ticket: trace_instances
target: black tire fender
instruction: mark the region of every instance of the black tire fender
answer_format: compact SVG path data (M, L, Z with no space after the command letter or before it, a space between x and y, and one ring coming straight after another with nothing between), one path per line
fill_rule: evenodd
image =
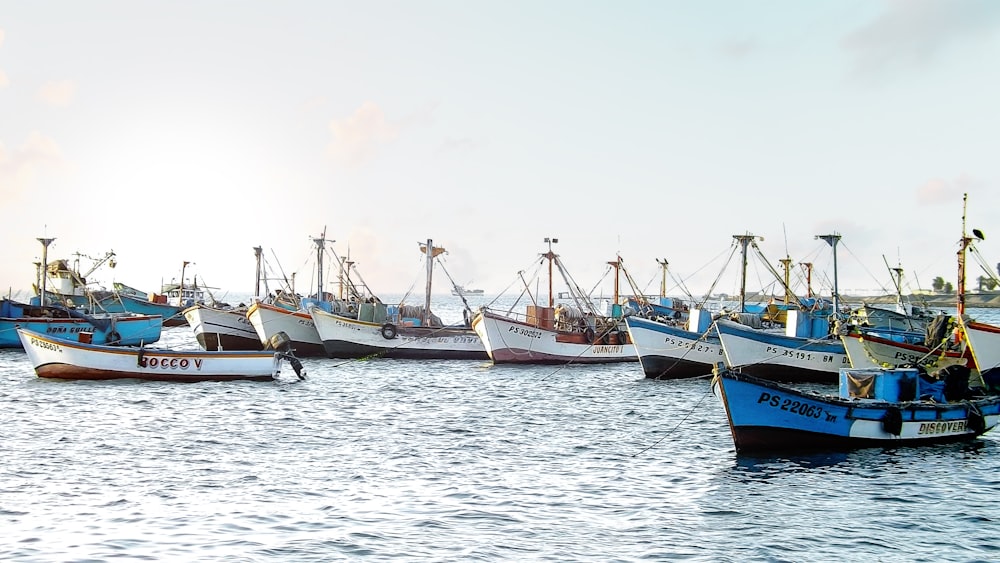
M380 330L382 337L386 339L394 339L397 335L397 329L395 325L391 323L385 323Z

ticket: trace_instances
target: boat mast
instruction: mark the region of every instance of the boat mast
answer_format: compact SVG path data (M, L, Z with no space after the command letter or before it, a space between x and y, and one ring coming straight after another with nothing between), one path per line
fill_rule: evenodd
M552 244L558 243L558 238L545 237L544 242L548 244L548 253L541 255L548 260L548 284L549 302L548 307L550 308L554 307L553 280L552 264L557 255L552 252Z
M792 259L788 255L783 259L779 260L783 267L784 273L784 279L785 295L784 302L786 305L792 302L795 298L790 287L790 271L792 263Z
M620 256L618 256L616 261L609 261L608 264L614 268L616 273L614 280L613 303L619 303L619 281L620 272L622 264L622 260Z
M313 241L316 245L317 259L317 299L325 302L325 294L323 290L323 256L325 252L325 227L319 238L314 238Z
M422 326L429 326L432 277L434 252L433 241L429 237L426 244L426 250L427 262L426 266L427 270L426 278L425 301L421 322Z
M665 258L663 259L656 259L657 263L661 266L661 272L660 297L665 299L666 295L666 286L667 272L668 262Z
M807 262L799 264L804 268L806 272L807 294L808 299L813 297L812 289L811 285L812 263Z
M960 243L960 249L958 253L958 285L957 314L961 317L965 311L966 260L965 254L967 249L971 244L974 239L985 240L981 231L977 229L972 229L973 238L966 235L966 214L967 192L963 197L962 232L962 239Z
M47 267L47 251L48 247L56 238L36 238L43 246L41 280L41 289L40 304L44 307L46 304L46 289Z
M180 278L180 282L178 290L178 306L184 306L183 292L184 290L184 278L186 266L191 262L186 261L182 261L182 269Z
M262 274L262 247L257 246L253 248L255 254L256 263L255 280L255 297L259 299L261 295L260 286Z
M747 258L747 248L752 241L758 238L763 241L763 237L757 237L749 233L742 235L733 235L733 238L737 240L741 246L741 260L742 264L741 271L741 280L739 310L740 314L746 312L745 304L746 288Z
M839 294L838 283L837 260L837 244L842 236L838 234L833 234L829 235L817 235L816 238L821 239L828 243L833 248L833 280L834 284L833 289L833 306L835 314L839 314Z

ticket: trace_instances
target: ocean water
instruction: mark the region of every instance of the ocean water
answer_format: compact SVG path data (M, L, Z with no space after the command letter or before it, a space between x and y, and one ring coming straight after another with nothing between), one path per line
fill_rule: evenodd
M720 403L705 380L645 381L638 363L602 366L494 366L486 362L304 359L308 379L299 383L289 369L281 381L178 384L129 381L82 382L37 379L21 350L0 350L0 561L23 561L994 561L1000 559L1000 433L961 445L763 457L736 456ZM166 329L159 345L196 348L190 328ZM991 311L979 311L976 317L997 323ZM445 321L460 310L444 308Z

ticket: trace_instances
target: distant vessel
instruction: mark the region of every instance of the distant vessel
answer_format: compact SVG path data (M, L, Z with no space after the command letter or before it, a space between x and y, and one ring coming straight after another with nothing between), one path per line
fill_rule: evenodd
M482 289L476 289L466 288L463 286L455 285L451 291L452 295L458 296L467 295L482 295L485 291Z

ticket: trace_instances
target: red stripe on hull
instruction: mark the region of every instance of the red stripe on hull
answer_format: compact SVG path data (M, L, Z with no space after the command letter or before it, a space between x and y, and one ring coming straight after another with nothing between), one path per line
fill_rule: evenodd
M36 368L37 376L45 378L76 380L98 380L133 379L151 381L186 382L247 380L256 381L273 381L272 374L239 375L227 374L193 374L189 375L164 373L142 373L126 372L85 368L64 364L48 364Z

